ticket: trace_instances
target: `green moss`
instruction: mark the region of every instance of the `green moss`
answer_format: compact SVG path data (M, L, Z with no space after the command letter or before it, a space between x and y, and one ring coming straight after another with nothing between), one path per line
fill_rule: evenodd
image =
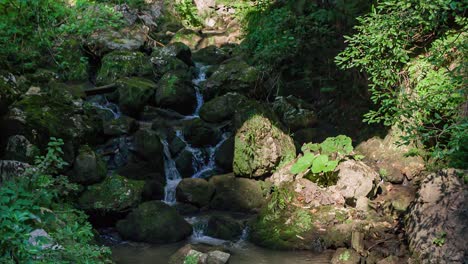
M132 77L130 78L122 78L117 81L118 88L117 90L119 97L119 104L124 112L130 115L134 115L141 111L151 98L153 96L156 89L156 84L148 79L137 77Z
M102 61L102 65L97 77L97 82L101 84L108 84L113 82L122 77L141 76L150 76L153 72L153 67L151 63L149 58L144 54L140 52L122 51L114 51L104 57Z

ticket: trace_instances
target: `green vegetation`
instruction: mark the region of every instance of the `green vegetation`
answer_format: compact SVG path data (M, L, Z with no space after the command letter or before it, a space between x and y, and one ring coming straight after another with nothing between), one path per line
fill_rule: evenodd
M434 244L439 247L440 247L444 245L446 241L446 234L447 236L446 232L442 232L433 240L433 244Z
M188 27L198 27L202 25L202 18L198 15L196 6L194 5L193 0L177 0L175 4L175 10L180 17L181 20L184 25Z
M63 141L59 139L51 138L46 156L37 157L35 167L30 169L23 175L19 175L10 181L4 182L0 190L0 233L2 237L0 241L0 263L105 263L109 262L110 253L109 249L95 245L93 241L94 237L92 227L86 220L86 215L72 206L68 201L68 197L76 191L78 186L68 182L67 178L58 174L67 164L60 158L63 154L61 148ZM30 232L42 229L47 232L47 236L41 236L36 239L30 238Z
M468 125L466 116L461 109L467 98L466 79L467 30L468 25L465 11L468 3L461 1L441 0L428 2L412 0L406 1L386 0L381 2L368 14L358 18L359 24L354 28L358 33L347 37L348 47L336 57L337 64L344 68L356 68L366 72L373 101L379 108L366 114L365 121L372 123L381 122L388 126L396 124L404 133L402 143L415 143L425 147L432 152L432 158L449 160L450 166L466 168L468 133Z

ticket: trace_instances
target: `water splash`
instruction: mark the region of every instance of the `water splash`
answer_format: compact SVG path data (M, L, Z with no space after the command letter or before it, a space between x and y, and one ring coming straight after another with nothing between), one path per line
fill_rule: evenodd
M199 112L201 108L204 103L204 99L202 94L200 90L200 84L205 81L206 81L206 74L208 67L198 63L195 64L195 65L197 72L198 73L196 78L192 80L196 94L197 105L196 106L194 113L191 115L186 117L186 119L191 119L199 117Z
M165 193L164 202L170 205L176 204L176 188L178 184L182 179L178 171L174 160L172 159L169 146L168 141L164 139L160 141L163 143L164 155L164 163L166 183L165 189Z
M116 104L109 102L105 96L96 96L91 102L91 104L95 107L104 111L112 113L113 119L117 119L121 117L122 114L121 113L119 108Z
M209 218L208 216L197 216L193 217L189 217L184 219L193 226L193 232L189 240L192 243L200 243L212 245L223 245L229 243L229 241L224 240L215 238L205 235L205 234L207 230Z

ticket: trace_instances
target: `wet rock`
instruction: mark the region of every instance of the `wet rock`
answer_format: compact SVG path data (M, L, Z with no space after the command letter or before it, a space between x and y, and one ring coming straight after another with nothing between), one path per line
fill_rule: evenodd
M212 251L208 252L207 264L224 264L228 262L230 257L230 254L222 251L216 250L214 251Z
M181 151L185 149L187 145L186 144L182 139L176 136L171 141L169 147L170 147L171 155L173 156L177 156Z
M137 155L147 161L153 170L158 172L162 172L164 167L164 152L160 137L158 135L155 131L148 129L141 129L135 133L134 138L134 147Z
M198 33L190 29L182 28L174 35L170 43L173 43L180 42L188 46L190 49L195 50L197 47L202 38Z
M154 165L150 162L140 160L136 159L132 159L124 166L117 169L118 174L130 179L139 180L157 180L165 182L165 177L160 173L163 171L156 171Z
M72 170L69 177L72 182L89 185L88 184L98 183L103 180L106 176L107 172L107 168L105 163L100 156L93 151L89 146L85 145L80 148L78 154L75 159Z
M176 193L177 201L188 203L192 204L198 207L204 207L208 205L210 201L213 196L215 190L213 184L209 182L204 179L194 178L186 178L181 181L178 185L176 189Z
M185 221L183 217L179 215L175 209L159 201L149 201L140 205L129 214L125 219L118 221L116 227L120 234L126 239L130 239L134 241L153 243L167 243L180 241L189 236L192 232L192 228L190 224Z
M215 187L215 194L209 206L214 209L231 211L246 212L252 212L257 210L264 204L265 200L260 183L254 180L242 178L237 178L232 174L228 174L224 175L214 176L209 180Z
M177 169L183 178L191 177L195 172L192 164L193 162L193 155L189 150L185 149L176 157L175 161Z
M231 254L225 252L221 250L216 247L211 246L202 244L188 244L181 248L174 254L173 254L169 260L169 264L182 264L186 263L186 258L195 259L192 261L198 261L195 263L202 264L224 264L228 262Z
M142 111L144 106L148 103L153 96L155 92L157 87L155 83L148 79L137 77L132 77L128 78L122 78L116 81L117 86L118 102L120 107L123 112L131 116L136 117Z
M447 169L429 175L422 182L415 201L410 207L405 226L410 249L416 258L423 263L462 263L466 258L466 252L468 252L466 237L468 237L468 228L466 223L468 208L468 204L466 200L468 196L468 189L463 181L463 177L467 177L466 172Z
M159 47L154 49L151 55L151 61L154 67L154 72L157 78L161 78L165 74L169 72L189 72L189 66L193 65L191 58L191 52L188 47L181 43L173 43L175 44L170 44L164 47Z
M103 131L105 135L114 137L123 135L127 135L132 133L138 130L139 126L138 122L134 119L130 117L126 116L122 116L116 119L112 119L108 121L104 121L103 126Z
M23 174L28 167L29 169L30 165L28 164L23 162L12 160L0 160L0 184L1 186L1 182L12 179L12 178L17 177Z
M103 57L102 61L102 65L99 71L96 79L97 83L102 85L109 84L114 82L120 78L125 77L141 76L146 76L150 77L153 73L153 67L149 57L147 57L144 53L132 51L114 51Z
M201 107L200 112L200 117L207 122L216 123L232 119L235 112L237 110L248 100L245 96L237 93L228 93L221 96L215 98L207 102Z
M189 144L195 147L202 147L210 145L213 146L218 143L220 138L220 134L218 130L198 118L191 120L187 122L183 130L183 134L185 138Z
M215 160L217 165L226 171L232 171L233 169L234 149L234 138L230 137L221 144L218 148L215 153Z
M144 186L144 181L129 180L119 175L115 174L107 177L103 182L89 186L87 188L81 195L78 200L78 204L80 208L88 212L104 214L111 213L123 213L138 205L141 200Z
M193 58L195 62L201 63L205 65L213 65L220 64L224 61L229 58L229 55L223 50L215 46L209 46L207 47L199 50L193 54Z
M273 108L276 113L280 118L283 123L290 129L294 131L301 129L313 127L317 122L317 117L313 109L308 103L293 96L286 97L276 97L273 104Z
M271 175L275 169L295 158L296 154L296 150L292 139L270 120L271 119L262 114L257 114L249 113L248 118L242 118L246 121L237 123L242 124L235 135L235 140L233 170L236 175L246 177L259 177Z
M255 92L255 85L257 81L259 73L256 69L238 58L225 61L207 80L205 84L205 88L204 92L207 98L211 98L222 95L229 92L236 92L248 95Z
M182 114L190 114L194 111L196 103L195 89L193 88L191 83L187 80L179 75L171 72L167 72L161 79L158 83L158 88L155 95L155 102L159 107L171 109L176 111Z
M362 162L353 160L348 160L339 164L337 168L338 174L339 179L336 185L337 189L340 191L344 198L349 199L357 199L360 197L366 197L370 193L374 186L375 181L378 179L378 174L371 168Z
M15 135L8 138L4 156L5 159L14 160L30 163L34 161L34 158L40 154L39 149L35 145L31 144L29 140L25 137L21 135Z
M372 138L364 142L357 146L356 151L364 155L366 163L368 163L378 171L379 171L384 180L393 183L402 183L405 177L410 180L421 173L425 167L424 162L420 156L405 156L412 150L412 146L400 146L397 144L400 134L397 129L392 129L384 139L381 139L377 137Z
M335 252L331 261L332 264L359 264L360 262L360 256L355 250L351 249L342 248L338 248Z
M239 238L242 234L243 229L243 225L239 222L230 217L226 216L218 216L216 215L209 218L206 235L216 238L227 240L235 240Z
M159 177L154 177L157 179L151 180L147 180L145 183L142 195L144 200L163 200L165 195L165 182L160 179L159 180L160 174Z

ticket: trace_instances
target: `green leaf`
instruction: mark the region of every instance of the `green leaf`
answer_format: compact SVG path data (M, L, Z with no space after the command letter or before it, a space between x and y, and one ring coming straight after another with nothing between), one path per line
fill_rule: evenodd
M314 154L310 153L305 153L303 157L299 158L296 163L292 166L290 171L294 174L298 174L303 172L307 170L312 164L315 158Z
M328 161L329 160L327 155L321 154L314 159L312 166L312 171L313 173L317 173L324 172L325 168L326 169Z

